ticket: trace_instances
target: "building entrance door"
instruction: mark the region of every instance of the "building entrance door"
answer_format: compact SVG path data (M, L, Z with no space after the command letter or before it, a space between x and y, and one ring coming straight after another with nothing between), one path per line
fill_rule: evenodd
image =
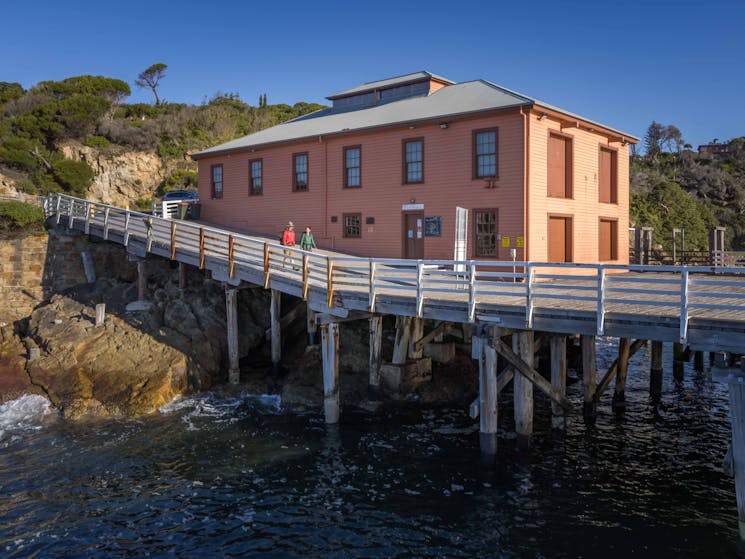
M403 237L402 241L403 251L403 258L408 259L424 259L424 211L406 211L402 213Z

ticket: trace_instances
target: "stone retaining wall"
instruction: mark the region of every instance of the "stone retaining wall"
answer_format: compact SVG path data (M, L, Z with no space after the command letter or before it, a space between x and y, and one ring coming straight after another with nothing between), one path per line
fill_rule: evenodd
M7 239L0 239L0 322L9 324L30 314L35 307L54 293L82 283L87 283L81 252L87 251L91 256L97 276L130 275L133 267L127 262L127 255L124 247L104 242L91 242L88 236L63 229L50 230L48 234Z

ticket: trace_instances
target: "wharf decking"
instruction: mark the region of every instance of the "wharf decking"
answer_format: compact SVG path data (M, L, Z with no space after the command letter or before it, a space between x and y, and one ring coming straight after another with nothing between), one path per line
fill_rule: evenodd
M328 251L310 252L284 247L267 239L193 221L174 220L61 195L46 197L44 211L61 225L125 246L131 254L142 257L152 254L211 271L214 278L232 286L247 282L305 299L314 311L342 318L364 317L370 314L389 314L455 322L491 324L507 328L567 334L602 335L681 343L695 350L742 352L745 347L745 268L717 267L593 265L521 262L380 259L345 255Z

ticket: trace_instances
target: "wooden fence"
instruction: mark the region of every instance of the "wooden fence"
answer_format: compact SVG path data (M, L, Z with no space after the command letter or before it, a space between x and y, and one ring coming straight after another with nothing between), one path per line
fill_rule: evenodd
M223 270L228 280L247 281L269 288L272 278L281 278L288 291L307 299L310 290L322 291L328 308L345 307L372 313L381 311L378 301L382 296L413 303L413 316L445 319L443 307L458 308L464 321L491 320L488 309L510 307L524 309L523 328L533 328L536 308L552 309L559 313L593 313L595 320L595 334L605 335L607 314L646 315L677 324L680 343L686 343L691 318L745 322L745 268L710 266L653 266L465 260L412 260L358 257L310 252L195 222L168 219L61 195L50 195L43 201L46 214L55 218L57 223L127 245L136 241L145 251L213 270ZM732 258L721 255L720 263L739 263L742 256Z

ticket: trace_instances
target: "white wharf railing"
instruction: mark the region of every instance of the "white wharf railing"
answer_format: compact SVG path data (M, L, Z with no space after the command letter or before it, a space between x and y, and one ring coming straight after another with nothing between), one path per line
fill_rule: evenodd
M592 318L598 335L605 335L607 315L663 317L679 326L679 342L687 342L691 318L728 321L745 325L745 268L636 266L498 261L411 260L356 257L305 251L192 221L173 220L62 195L50 195L43 201L46 214L61 223L127 246L133 242L142 243L145 251L212 270L224 270L229 280L244 280L268 287L273 279L281 279L306 301L311 290L323 293L328 308L362 303L362 310L379 313L381 297L413 305L412 316L442 319L437 310L444 305L462 309L465 321L500 322L499 315L505 308L524 309L523 328L533 328L537 308L558 313L584 313Z

